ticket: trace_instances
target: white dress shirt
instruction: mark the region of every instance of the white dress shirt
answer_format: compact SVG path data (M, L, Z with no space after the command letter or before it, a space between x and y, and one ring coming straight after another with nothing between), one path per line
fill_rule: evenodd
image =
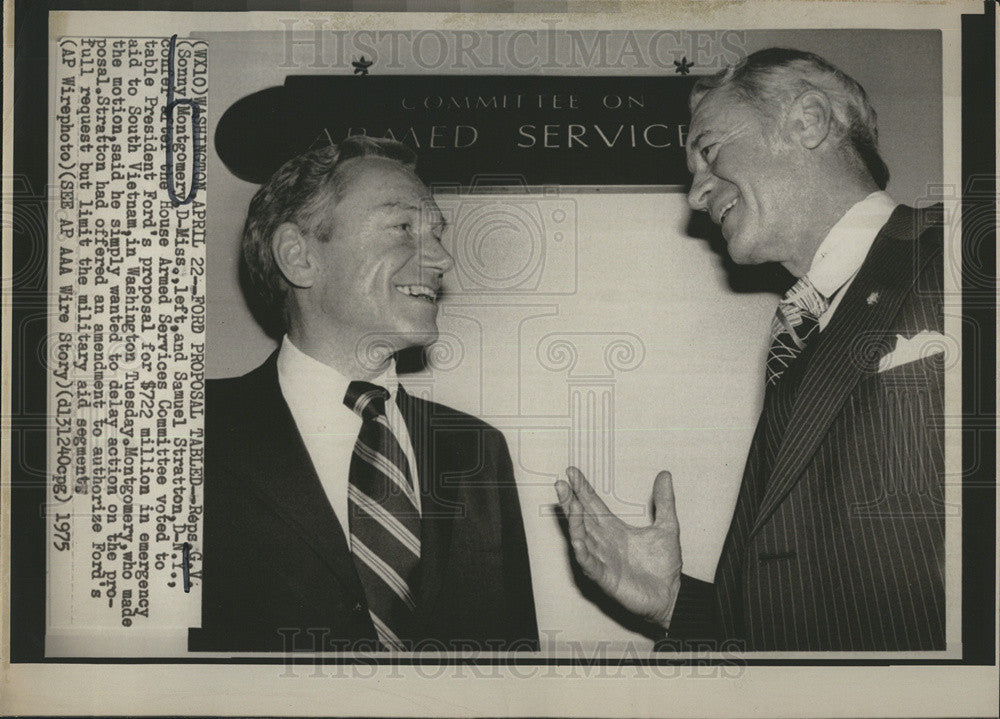
M806 275L819 292L831 301L827 311L818 318L819 330L823 330L830 321L837 307L864 261L878 233L888 220L897 204L885 191L876 191L852 206L833 227L820 245Z
M349 536L348 515L349 469L355 444L362 424L361 418L343 402L350 380L334 369L299 350L285 335L277 359L277 368L279 384L324 490L345 533ZM419 511L420 507L420 491L412 443L396 401L399 385L393 361L387 371L369 382L385 387L390 393L390 399L386 401L386 417L407 458Z

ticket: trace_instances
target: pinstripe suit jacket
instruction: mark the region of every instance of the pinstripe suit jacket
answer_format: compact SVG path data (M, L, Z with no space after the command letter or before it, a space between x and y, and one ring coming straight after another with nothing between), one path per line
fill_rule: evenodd
M828 326L767 394L747 462L736 506L713 585L684 576L670 628L669 639L722 641L747 650L893 650L944 649L944 620L943 387L943 355L928 356L879 373L879 360L893 349L898 335L908 338L924 330L943 332L942 291L943 270L940 207L920 211L900 205L881 231Z

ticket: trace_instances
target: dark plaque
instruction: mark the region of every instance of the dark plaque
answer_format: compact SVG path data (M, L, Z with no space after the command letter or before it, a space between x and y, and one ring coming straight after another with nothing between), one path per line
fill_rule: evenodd
M419 172L427 184L469 187L506 180L512 185L545 186L679 185L689 181L684 152L689 115L687 99L696 77L390 76L351 76L287 76L284 86L265 89L236 101L221 118L216 133L216 149L231 171L244 180L261 184L285 160L319 143L335 143L352 134L394 138L417 150Z

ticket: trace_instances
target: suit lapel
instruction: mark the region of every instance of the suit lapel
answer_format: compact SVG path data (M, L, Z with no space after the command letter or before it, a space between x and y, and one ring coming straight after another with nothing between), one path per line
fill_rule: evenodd
M828 326L818 336L817 344L806 369L784 434L784 438L773 465L751 535L757 533L795 485L849 395L860 379L875 370L879 357L891 348L892 337L887 335L887 329L916 277L913 210L900 205L878 234L867 257Z
M421 489L421 562L418 612L425 617L432 615L442 584L443 574L447 566L454 522L461 510L456 490L441 480L455 474L455 453L447 451L447 445L440 441L440 416L435 423L435 404L410 395L400 383L397 395L397 403L403 415L410 436Z
M248 476L250 487L270 507L322 558L351 597L365 596L356 571L343 528L334 513L279 386L275 353L251 375L258 400L253 421L257 428L255 446L248 449Z

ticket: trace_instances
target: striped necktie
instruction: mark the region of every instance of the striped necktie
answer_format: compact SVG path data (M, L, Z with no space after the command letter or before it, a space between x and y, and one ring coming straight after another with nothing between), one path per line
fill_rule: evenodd
M772 386L777 384L785 370L791 363L805 348L808 341L818 331L818 318L829 308L829 301L823 297L807 278L803 277L790 289L779 303L772 323L771 334L772 340L766 364L766 385Z
M414 591L420 555L420 518L407 458L387 421L384 405L390 394L385 388L365 382L351 382L344 399L345 404L363 418L362 426L355 446L349 471L348 500L351 550L367 597L369 612L379 639L385 649L406 650L404 640L412 635L413 616L415 609Z

